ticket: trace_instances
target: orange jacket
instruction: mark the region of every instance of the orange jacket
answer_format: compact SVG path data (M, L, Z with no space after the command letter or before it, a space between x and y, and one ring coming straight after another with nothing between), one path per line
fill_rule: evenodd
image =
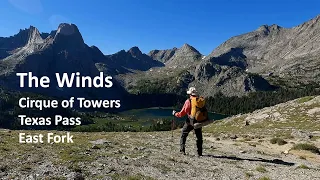
M183 107L181 111L176 113L175 114L176 117L180 118L186 115L188 115L188 117L191 113L191 104L190 99L187 99L185 102Z

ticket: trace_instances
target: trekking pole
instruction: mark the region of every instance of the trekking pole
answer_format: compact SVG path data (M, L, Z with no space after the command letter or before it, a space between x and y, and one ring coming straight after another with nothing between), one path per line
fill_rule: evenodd
M171 140L170 147L172 153L174 148L174 146L173 148L174 144L174 138L173 140L174 134L173 136L174 125L175 117L172 118L171 127L171 132L172 132L171 136Z
M174 115L171 123L171 129L172 135L171 138L173 142L173 135L174 125L175 117Z

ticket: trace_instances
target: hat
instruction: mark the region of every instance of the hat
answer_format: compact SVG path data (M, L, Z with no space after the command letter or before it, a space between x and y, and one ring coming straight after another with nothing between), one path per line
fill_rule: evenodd
M188 95L197 95L197 92L195 87L190 87L188 91L187 92Z

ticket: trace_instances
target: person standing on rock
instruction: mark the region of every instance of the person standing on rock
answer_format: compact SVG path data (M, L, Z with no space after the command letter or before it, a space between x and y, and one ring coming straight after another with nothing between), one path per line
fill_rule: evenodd
M172 114L177 117L180 118L185 116L186 114L187 116L187 118L185 123L182 129L180 143L180 153L184 154L185 156L185 146L187 137L190 131L194 130L195 132L197 140L196 142L197 146L197 150L198 156L202 156L202 149L203 139L202 132L202 128L194 129L194 128L193 125L194 124L198 122L193 118L191 118L191 113L192 109L191 100L198 97L198 92L197 94L196 88L192 87L191 86L187 92L187 93L189 96L190 97L186 100L182 109L180 112L175 112L177 111L173 110Z

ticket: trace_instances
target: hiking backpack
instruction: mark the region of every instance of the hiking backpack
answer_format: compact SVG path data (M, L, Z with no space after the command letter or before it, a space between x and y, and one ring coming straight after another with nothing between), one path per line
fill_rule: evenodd
M206 107L205 106L205 101L204 97L200 96L202 97L191 97L190 102L191 100L191 118L199 122L201 122L207 120L208 120L208 112Z

